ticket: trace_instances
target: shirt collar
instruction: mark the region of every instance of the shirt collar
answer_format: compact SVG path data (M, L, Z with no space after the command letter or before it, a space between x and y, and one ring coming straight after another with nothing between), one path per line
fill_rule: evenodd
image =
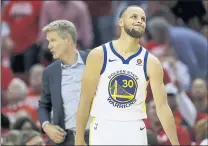
M71 65L65 65L61 60L61 67L63 68L70 67L74 67L78 64L84 64L84 63L78 50L76 50L76 54L78 55L78 58L76 63Z

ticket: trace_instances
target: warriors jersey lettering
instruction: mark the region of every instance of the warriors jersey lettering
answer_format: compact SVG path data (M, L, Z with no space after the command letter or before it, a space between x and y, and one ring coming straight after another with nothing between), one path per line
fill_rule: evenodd
M146 108L145 104L146 94L146 90L148 82L148 77L146 71L146 67L148 52L145 48L141 47L140 48L137 53L131 56L127 59L125 59L116 52L111 41L103 45L102 44L104 55L104 61L99 82L97 88L96 94L93 100L91 111L91 116L100 118L104 119L113 120L125 121L132 120L137 120L146 118Z

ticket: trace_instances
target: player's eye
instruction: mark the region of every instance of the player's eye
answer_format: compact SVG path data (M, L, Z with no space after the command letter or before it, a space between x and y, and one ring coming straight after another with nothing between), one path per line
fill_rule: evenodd
M132 18L135 19L138 17L135 15L133 15Z
M146 18L142 17L142 20L145 21L145 19Z

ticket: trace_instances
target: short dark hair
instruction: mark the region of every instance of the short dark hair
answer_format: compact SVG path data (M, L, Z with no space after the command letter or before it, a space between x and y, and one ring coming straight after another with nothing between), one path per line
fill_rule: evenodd
M38 128L34 122L34 120L33 122L30 118L26 117L21 117L19 118L18 118L14 124L13 123L12 129L18 130L22 130L22 125L23 127L24 123L29 122L32 126L32 130L34 130L38 132L40 132L40 129Z
M121 11L119 15L119 18L121 18L126 10L130 7L141 7L137 5L130 5L125 7L121 10Z
M10 122L8 116L4 115L6 114L1 113L1 123L2 129L5 128L5 129L9 129L10 127Z

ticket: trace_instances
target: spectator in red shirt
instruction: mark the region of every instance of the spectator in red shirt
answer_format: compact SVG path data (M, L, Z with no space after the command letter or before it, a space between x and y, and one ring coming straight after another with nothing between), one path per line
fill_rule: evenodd
M19 1L9 1L7 5L3 8L3 12L2 21L8 24L10 31L9 37L10 37L13 42L15 47L13 51L12 50L11 66L13 71L16 72L21 73L25 71L26 70L28 71L30 67L33 63L37 57L37 54L38 48L35 44L39 32L38 25L39 27L39 22L40 10L42 5L42 1L21 1L17 0Z
M171 144L166 134L163 129L159 120L157 116L156 109L155 105L154 100L152 100L148 102L147 107L147 112L148 118L145 122L147 129L150 129L157 133L157 138L159 145L171 145ZM185 128L181 126L176 124L178 138L181 145L190 145L191 143L190 136L188 132Z
M35 64L37 65L33 65L30 70L29 79L30 86L28 94L26 98L25 103L29 106L35 109L35 111L38 107L38 101L40 97L42 89L42 75L44 68L41 64Z
M8 92L7 100L8 98L8 104L6 107L2 108L2 112L6 115L7 115L11 123L13 123L15 122L17 117L28 116L26 117L31 117L34 122L38 121L37 120L37 115L36 111L24 103L25 98L28 92L28 90L26 84L22 80L18 78L14 78L10 83L8 89L7 94Z
M93 28L94 39L93 40L93 44L92 48L96 47L113 39L114 37L114 33L113 28L114 30L113 13L113 9L112 0L108 0L108 1L103 0L101 1L95 1L97 2L91 1L85 1L85 2L88 6L91 17Z
M44 1L43 4L43 9L42 7L41 13L39 29L40 34L38 40L43 46L45 49L47 45L48 44L44 34L41 30L45 26L49 23L56 20L63 19L68 20L74 23L77 29L78 34L77 38L78 42L78 48L83 49L89 49L91 46L93 37L92 32L92 27L90 15L88 8L86 3L82 1L69 1L60 0L56 1Z
M202 79L198 78L193 81L192 86L190 93L191 98L196 108L198 113L197 116L197 120L198 120L208 117L208 94L206 82Z

